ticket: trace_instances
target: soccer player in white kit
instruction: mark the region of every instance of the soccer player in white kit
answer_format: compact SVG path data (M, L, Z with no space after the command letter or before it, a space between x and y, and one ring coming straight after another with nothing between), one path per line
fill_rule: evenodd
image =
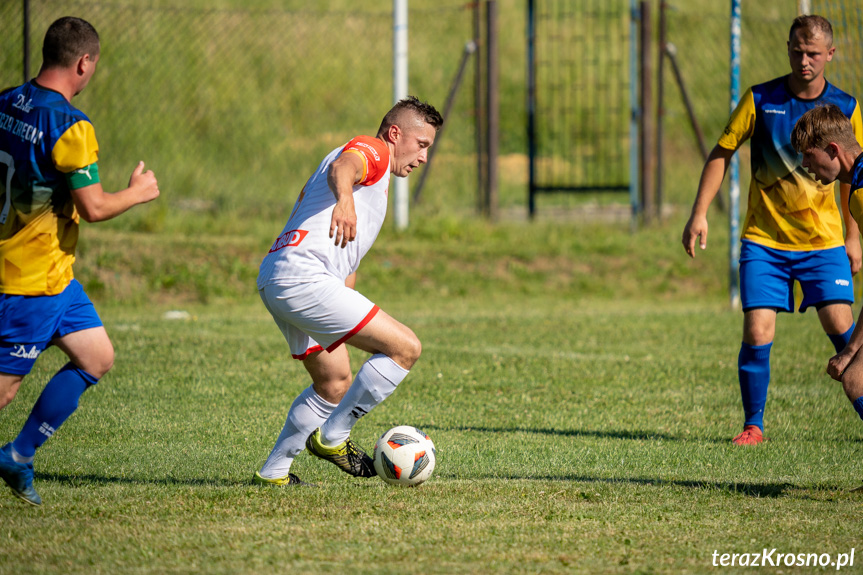
M306 447L313 455L332 462L350 475L367 478L375 475L372 459L349 438L353 424L393 392L419 357L422 345L412 330L379 309L376 305L354 289L357 268L377 237L385 217L390 173L402 178L427 161L428 150L444 120L432 106L411 96L398 102L385 116L375 137L359 136L331 152L321 163L301 191L285 227L262 262L257 282L260 296L287 340L293 357L302 361L313 382L293 402L283 429L267 461L254 477L254 482L271 485L295 485L304 483L289 470L295 457ZM353 379L346 344L372 353Z

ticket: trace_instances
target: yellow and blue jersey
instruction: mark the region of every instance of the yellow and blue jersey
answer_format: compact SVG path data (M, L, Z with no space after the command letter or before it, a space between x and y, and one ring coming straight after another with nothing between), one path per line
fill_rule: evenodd
M734 111L718 143L725 149L736 150L751 137L751 178L747 213L742 228L742 238L773 249L800 251L827 249L844 245L842 217L836 202L833 184L825 185L816 180L802 168L799 156L790 143L790 135L797 121L806 111L820 105L835 104L848 116L858 141L863 142L863 122L859 105L856 99L828 83L820 96L811 100L798 99L788 89L786 76L749 88Z
M849 209L850 213L861 229L863 229L863 152L855 160L852 169L852 173L851 192L849 198Z
M99 182L97 163L98 147L93 127L86 115L74 107L58 92L44 88L32 81L0 94L0 250L0 293L19 295L55 295L62 292L73 278L72 268L78 237L79 217L69 190L82 188Z

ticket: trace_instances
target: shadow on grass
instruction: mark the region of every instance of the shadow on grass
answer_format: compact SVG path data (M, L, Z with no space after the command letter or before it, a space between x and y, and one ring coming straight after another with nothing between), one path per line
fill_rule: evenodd
M588 437L635 440L660 440L677 441L695 439L694 437L681 438L662 433L647 431L612 431L573 430L546 428L526 428L522 427L500 428L473 426L442 427L431 425L419 425L420 429L425 430L474 432L487 433L526 433L563 436L568 437Z
M737 494L760 498L777 498L783 496L788 489L798 489L796 485L789 483L756 483L684 480L674 480L643 478L607 478L576 475L568 475L556 477L549 476L543 477L532 476L528 477L508 476L498 476L493 477L500 479L527 480L560 481L567 481L591 483L622 484L640 485L661 487L670 486L694 489L710 489L732 494Z
M496 474L471 478L479 479L580 482L584 483L623 484L663 487L667 486L682 487L692 489L708 489L730 494L761 498L776 498L788 495L787 490L822 491L834 491L843 492L847 490L847 486L822 485L814 488L803 487L790 483L755 483L720 481L675 480L644 478L628 478L624 477L612 478L577 475L545 476L525 476ZM73 486L86 484L109 485L113 484L146 485L171 487L178 486L201 487L262 487L247 481L234 481L227 479L176 478L170 477L148 479L144 478L111 477L88 474L84 475L73 475L50 473L36 473L35 478L41 481L50 481ZM440 478L458 479L456 476L439 475Z
M702 436L693 433L680 437L660 432L637 430L628 431L539 428L511 427L507 428L501 427L497 428L478 426L451 426L417 425L421 429L426 431L433 430L447 432L453 431L491 433L525 433L562 436L563 437L588 437L604 439L611 439L663 441L696 441L731 445L732 435L730 431L728 437ZM789 441L802 442L833 443L863 443L863 438L848 438L835 437L831 438L820 438L804 439L790 438Z
M713 489L728 493L763 498L776 498L785 495L786 489L793 489L798 487L789 483L769 483L757 484L751 483L672 480L641 478L607 478L576 475L552 476L523 476L498 474L479 478L505 480L566 481L589 483L626 484L664 487L672 486L696 489ZM148 479L143 478L109 477L89 474L83 475L73 475L49 473L36 473L36 479L72 485L93 484L102 485L117 484L167 486L222 487L254 486L251 482L233 481L226 479L208 479L192 478L182 479L169 477Z
M86 474L76 475L36 472L35 479L75 485L80 484L100 484L104 485L113 484L180 486L220 487L253 486L252 481L232 481L227 479L179 478L168 477L156 478L114 477Z

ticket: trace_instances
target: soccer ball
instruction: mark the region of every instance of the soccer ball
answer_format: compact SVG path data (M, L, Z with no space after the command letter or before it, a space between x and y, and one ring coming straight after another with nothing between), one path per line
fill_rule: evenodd
M412 426L397 426L384 433L375 444L374 453L374 466L377 473L385 482L396 485L407 486L416 486L429 479L434 469L436 460L434 444L427 434Z

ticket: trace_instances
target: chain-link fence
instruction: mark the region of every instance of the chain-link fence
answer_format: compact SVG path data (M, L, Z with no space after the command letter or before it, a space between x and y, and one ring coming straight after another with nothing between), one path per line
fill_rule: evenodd
M830 20L834 30L834 44L836 51L829 69L829 77L837 86L859 98L863 96L863 2L859 0L810 0L810 10L814 13L821 14Z
M630 131L631 108L630 104L631 66L630 49L632 45L630 4L629 0L580 2L576 7L573 2L548 0L530 0L529 9L533 10L534 46L532 67L535 86L533 145L534 189L538 192L562 191L577 192L615 191L628 193L630 176L628 139Z
M667 40L675 46L682 77L703 133L707 151L715 145L730 115L730 2L673 2L668 2L667 23ZM796 0L784 0L780 2L742 2L742 9L740 93L752 85L763 82L790 72L786 44L791 23L797 15ZM683 206L692 205L704 160L697 145L670 70L666 67L666 110L664 147L666 176L666 200ZM749 174L748 147L741 148L741 186L745 193Z
M233 213L239 218L268 217L274 210L282 216L288 211L303 184L322 156L358 133L374 135L382 117L392 104L392 3L368 3L354 11L333 11L315 5L304 11L188 8L178 1L175 7L152 7L143 3L98 2L78 0L30 0L30 76L35 76L41 62L41 43L48 25L62 15L77 15L91 22L101 34L102 52L96 77L74 103L92 119L101 148L100 161L106 188L121 188L138 159L156 172L164 198L115 225L155 227L168 211ZM410 11L410 92L442 109L466 41L472 38L472 10L470 5L428 2ZM430 175L426 195L433 203L433 189L444 184L472 189L476 181L475 161L470 160L475 141L472 97L469 84L461 88L437 155L441 164L459 165L457 169L438 169ZM0 7L3 87L23 82L23 1L5 0ZM459 39L455 44L440 43L438 38ZM475 198L467 196L463 205L473 207Z
M42 37L49 23L62 15L79 15L94 23L102 38L102 56L96 78L74 102L93 119L102 152L101 164L107 188L119 189L140 158L157 172L164 195L158 203L136 212L114 225L156 227L165 213L190 213L187 224L194 230L195 212L232 213L238 218L281 216L290 206L311 170L325 153L357 133L373 133L392 100L392 2L338 3L357 9L329 8L330 3L310 3L303 10L189 8L185 2L153 4L139 0L30 0L31 76L38 70ZM669 0L666 38L676 46L680 68L709 149L715 143L728 117L730 2L711 0ZM500 196L502 207L526 208L527 188L525 0L498 0L500 51ZM462 57L465 43L472 38L475 4L456 0L410 0L410 92L442 108ZM462 82L422 195L422 211L473 213L476 206L476 141L473 84L475 57ZM797 1L743 2L742 88L789 72L786 43L790 23L797 14ZM703 162L671 71L665 67L664 201L683 206L691 205ZM848 69L859 69L860 8L843 7L827 13L836 28L837 55L826 76L853 94L859 83L847 87ZM0 85L11 86L22 82L22 0L1 2ZM812 0L812 11L827 10L838 0ZM742 178L749 177L745 149ZM859 0L845 0L844 5L857 6ZM656 14L658 0L650 4Z

